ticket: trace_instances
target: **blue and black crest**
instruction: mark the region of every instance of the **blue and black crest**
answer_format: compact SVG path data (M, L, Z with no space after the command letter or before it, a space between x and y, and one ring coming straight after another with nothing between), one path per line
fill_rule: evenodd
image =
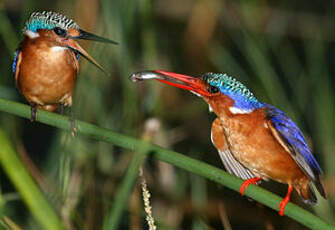
M74 28L79 30L79 26L74 21L59 13L54 12L50 11L44 11L42 12L33 12L28 20L25 24L23 31L25 31L29 30L35 32L39 29L52 29L56 27L59 27L66 30L69 28Z
M252 110L257 108L261 108L263 105L263 103L259 102L250 90L244 85L240 82L234 78L226 74L210 73L206 73L206 74L202 76L202 79L211 85L219 88L221 92L222 93L228 96L234 100L235 102L234 106L237 108L247 110Z

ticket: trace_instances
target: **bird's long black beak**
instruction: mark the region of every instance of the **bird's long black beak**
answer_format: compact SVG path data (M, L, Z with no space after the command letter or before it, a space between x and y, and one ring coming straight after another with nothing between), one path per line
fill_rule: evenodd
M118 43L112 40L98 36L94 34L87 32L83 30L79 29L79 35L71 38L77 39L90 40L99 42L115 44L116 46Z
M68 39L65 39L64 42L68 47L82 55L84 57L95 65L100 69L107 75L109 75L101 65L83 49L75 40L79 39L96 41L101 42L114 44L118 44L117 42L98 36L80 29L79 30L75 30L72 34L69 34Z

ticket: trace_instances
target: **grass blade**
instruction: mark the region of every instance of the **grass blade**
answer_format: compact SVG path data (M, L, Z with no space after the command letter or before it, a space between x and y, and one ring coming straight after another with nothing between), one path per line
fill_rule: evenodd
M7 174L18 191L21 195L23 200L27 206L30 210L32 214L43 228L44 229L51 230L64 229L60 220L58 216L55 211L45 198L41 192L16 154L4 132L0 129L0 163L2 167Z

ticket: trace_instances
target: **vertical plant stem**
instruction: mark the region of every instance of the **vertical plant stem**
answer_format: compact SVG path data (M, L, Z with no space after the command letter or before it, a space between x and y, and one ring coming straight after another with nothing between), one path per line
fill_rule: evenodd
M155 226L155 221L152 214L152 207L150 204L150 197L151 195L149 189L148 191L148 186L145 178L143 174L143 171L142 166L139 171L139 172L141 179L142 196L144 205L144 210L146 214L146 220L149 227L149 230L156 230L157 228L156 224Z
M44 228L42 229L53 230L64 229L60 220L58 216L55 211L44 197L43 195L16 154L5 134L1 129L0 132L0 163L2 167L18 191L21 195L28 208L41 226Z
M105 216L107 216L104 221L103 228L105 230L113 230L118 228L120 221L121 215L131 192L133 185L134 185L139 172L140 167L144 161L147 154L147 150L149 146L145 142L135 154L130 164L125 176L117 190L110 212Z

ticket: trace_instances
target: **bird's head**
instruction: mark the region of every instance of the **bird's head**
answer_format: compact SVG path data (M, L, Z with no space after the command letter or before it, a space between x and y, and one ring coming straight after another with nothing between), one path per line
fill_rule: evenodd
M138 72L131 75L130 78L134 81L150 79L155 79L163 83L187 90L203 98L207 101L217 114L219 113L215 107L219 103L225 103L225 106L229 109L231 113L249 113L256 109L261 108L264 104L258 101L250 91L241 83L234 78L225 74L213 73L207 73L199 77L193 77L175 73L158 70L153 71L148 71Z
M78 39L90 40L107 43L117 44L116 42L93 34L80 29L76 22L59 13L48 11L44 11L42 12L33 12L30 17L26 22L23 31L24 35L29 39L44 38L53 41L56 49L69 49L75 52L80 54L94 64L99 68L105 72L102 66L83 49L76 41Z

